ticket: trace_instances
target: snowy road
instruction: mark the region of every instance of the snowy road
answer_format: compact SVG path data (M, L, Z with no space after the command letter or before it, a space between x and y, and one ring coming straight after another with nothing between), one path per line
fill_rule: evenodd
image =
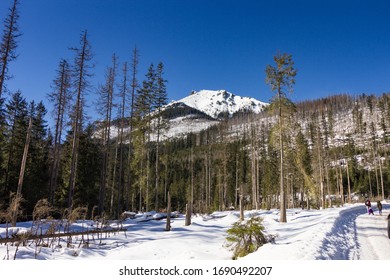
M390 239L388 238L386 228L387 222L386 218L388 214L389 205L384 205L383 215L379 215L374 206L375 215L368 215L365 206L355 207L341 211L339 216L336 220L330 232L327 233L324 239L318 255L315 259L340 260L355 260L362 259L367 260L390 259Z
M379 216L375 205L373 208L375 215L368 215L364 204L345 205L343 208L329 208L322 210L303 210L297 209L288 212L288 223L278 223L278 212L273 213L265 216L265 225L268 233L276 235L274 244L269 243L262 246L258 251L247 256L246 259L267 260L390 260L390 240L387 236L387 216L390 212L390 204L383 202L383 214Z
M390 207L386 207L386 210L384 210L382 216L378 215L373 216L363 215L358 216L356 220L357 229L358 243L360 245L358 258L364 260L379 260L377 259L385 260L383 259L390 260L390 240L388 237L386 228L387 222L387 216L390 212Z

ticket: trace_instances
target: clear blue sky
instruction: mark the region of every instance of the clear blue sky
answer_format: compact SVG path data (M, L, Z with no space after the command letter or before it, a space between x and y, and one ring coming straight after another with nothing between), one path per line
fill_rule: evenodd
M28 100L44 100L55 74L59 60L63 58L73 59L73 54L67 48L78 46L81 30L88 30L96 65L92 82L95 87L103 81L105 67L110 64L112 54L116 52L121 62L129 60L135 44L140 51L139 81L143 79L147 68L151 63L164 62L169 99L179 99L187 95L191 90L212 89L224 89L243 96L251 96L267 103L273 95L265 81L265 65L273 63L273 57L278 50L292 54L298 71L294 94L290 97L295 101L317 98L337 93L381 93L390 91L390 1L378 1L360 0L348 1L336 0L325 1L196 0L21 0L19 28L23 34L19 39L18 59L10 64L10 73L15 77L6 84L11 91L20 89ZM12 0L0 0L0 21L4 19ZM92 89L89 100L96 98Z

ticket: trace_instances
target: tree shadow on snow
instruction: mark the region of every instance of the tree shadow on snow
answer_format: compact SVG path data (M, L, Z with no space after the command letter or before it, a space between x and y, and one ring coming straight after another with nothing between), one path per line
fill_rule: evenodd
M366 208L363 204L362 206L350 208L345 210L342 210L338 218L336 218L335 222L330 232L327 233L325 237L319 250L319 254L315 259L322 260L345 260L358 259L358 255L360 246L358 240L356 233L357 226L356 223L356 218L360 215L368 214ZM389 205L384 205L384 209L389 207Z

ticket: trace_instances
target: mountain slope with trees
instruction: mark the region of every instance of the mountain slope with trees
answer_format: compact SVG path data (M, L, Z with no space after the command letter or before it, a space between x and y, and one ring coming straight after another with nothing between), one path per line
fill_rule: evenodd
M7 80L12 78L12 63L20 34L17 26L19 1L15 0L5 21L0 53L1 80L0 105L0 216L2 222L10 223L19 220L30 219L38 202L47 199L56 210L54 217L66 217L81 208L96 219L119 218L125 210L137 211L166 210L169 192L172 210L188 211L188 215L242 207L248 209L283 207L324 208L351 202L356 195L383 199L389 196L390 167L389 148L390 110L390 93L363 95L340 94L295 104L288 99L283 90L293 86L296 73L289 67L277 67L284 57L293 66L292 55L278 54L274 57L276 66L264 67L265 71L258 76L265 76L277 96L269 106L249 99L248 107L230 106L245 100L226 91L200 91L185 98L186 102L168 103L167 79L163 62L151 63L143 77L139 75L138 67L141 60L137 49L129 51L130 61L121 60L114 53L106 70L105 80L95 90L91 84L93 74L92 49L86 30L81 33L78 47L71 49L68 58L59 59L58 69L53 75L52 90L47 99L52 103L54 127L48 127L47 111L42 102L25 100L21 91L7 88ZM100 120L92 119L86 111L87 94L100 99L97 110L102 114ZM214 95L214 107L204 111L190 102L198 95ZM179 137L164 137L179 126L180 118L187 118Z

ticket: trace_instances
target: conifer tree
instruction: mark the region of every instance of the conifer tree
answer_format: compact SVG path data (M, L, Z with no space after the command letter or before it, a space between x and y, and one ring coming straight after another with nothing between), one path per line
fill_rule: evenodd
M57 76L53 82L52 88L53 88L52 92L48 94L48 100L53 104L53 110L52 112L55 124L54 131L54 139L52 155L52 160L50 170L49 193L49 201L52 205L54 202L54 195L57 189L58 181L58 176L60 168L62 144L62 134L66 121L70 103L71 96L70 92L71 88L71 77L70 66L66 59L61 59L57 72Z
M137 97L134 104L134 113L135 121L134 123L135 127L133 143L134 145L134 159L135 171L138 178L139 196L139 203L140 211L143 206L143 200L145 203L145 207L148 212L149 205L149 194L150 172L150 151L146 144L150 142L151 124L151 113L153 108L152 95L155 91L156 87L156 78L154 65L151 64L146 75L145 79L142 83L142 87L137 90Z
M45 118L47 111L41 100L36 106L33 100L30 104L30 110L29 115L32 120L31 137L28 153L26 169L25 184L27 186L24 197L26 200L26 208L29 214L34 208L35 203L44 197L46 198L48 194L48 189L42 186L47 186L47 184L49 179L48 166L49 145L47 139L47 126Z
M7 195L9 191L16 192L16 187L17 185L21 162L28 124L28 114L27 103L21 92L17 90L11 97L11 98L6 105L6 118L7 126L6 141L4 146L5 158L4 166L5 170L4 186L4 190Z
M155 119L155 125L154 129L156 136L156 152L155 175L155 208L157 212L159 204L158 195L159 191L160 171L160 136L162 131L167 129L169 124L166 120L164 120L161 114L162 108L167 102L166 81L163 76L164 72L164 66L162 62L160 62L157 67L156 76L156 89L152 96L154 103L154 110L156 114L154 117Z
M283 113L287 99L287 93L293 91L293 86L295 83L296 70L294 67L294 62L291 55L278 53L274 57L275 66L268 65L266 68L266 83L271 86L271 90L276 93L273 103L277 105L278 111L279 141L280 161L280 222L287 222L286 213L286 199L285 195L284 172L284 139L283 134L284 130Z

